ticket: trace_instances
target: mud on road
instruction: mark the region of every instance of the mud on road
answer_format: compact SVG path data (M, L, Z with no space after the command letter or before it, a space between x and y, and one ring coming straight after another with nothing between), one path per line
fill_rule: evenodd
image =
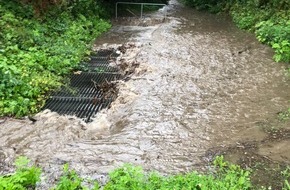
M147 24L133 25L131 21L116 23L110 32L96 40L96 48L110 47L114 43L134 43L136 47L132 48L123 58L128 61L138 62L139 66L129 80L119 82L119 96L110 108L96 115L93 122L87 123L73 116L61 116L46 110L36 115L37 122L33 123L29 119L18 120L10 118L0 125L0 160L2 173L11 171L13 160L20 155L24 155L43 168L51 183L60 174L63 164L67 162L83 176L90 176L98 179L106 176L107 172L125 163L141 165L147 170L156 170L165 174L204 169L214 156L223 153L231 160L238 163L241 157L237 155L252 151L256 155L272 162L290 163L290 150L284 147L289 143L289 121L279 122L276 114L289 108L290 92L290 80L285 75L286 65L274 63L272 59L273 53L270 48L259 43L252 34L237 29L227 16L220 16L203 13L184 7L173 0L170 4L151 17L156 17L164 15L162 11L167 11L167 18L150 24L150 17L147 18ZM275 138L269 130L279 126L278 130L284 131L286 136Z

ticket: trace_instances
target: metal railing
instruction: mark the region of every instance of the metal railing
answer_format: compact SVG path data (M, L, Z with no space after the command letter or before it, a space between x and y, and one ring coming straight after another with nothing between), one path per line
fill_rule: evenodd
M140 15L142 15L139 17L143 18L143 11L144 5L155 6L164 6L167 4L152 3L142 3L126 2L117 2L116 4L115 13L117 19L118 15L118 4L130 4L137 5L141 5L141 13Z

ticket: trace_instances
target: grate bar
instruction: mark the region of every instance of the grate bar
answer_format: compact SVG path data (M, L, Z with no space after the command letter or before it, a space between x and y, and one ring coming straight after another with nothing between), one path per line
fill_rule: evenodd
M65 86L58 91L54 92L47 101L43 109L49 109L56 112L60 114L74 115L81 118L85 119L87 122L91 121L91 117L99 111L104 108L109 107L112 102L116 97L116 95L111 95L105 98L103 92L95 85L101 85L105 82L109 82L119 80L123 77L121 75L118 71L118 69L109 65L111 59L115 59L118 55L115 51L111 50L101 50L94 53L89 62L90 63L81 63L89 68L89 72L82 72L79 74L71 74L68 86L69 87ZM91 72L94 70L100 72Z

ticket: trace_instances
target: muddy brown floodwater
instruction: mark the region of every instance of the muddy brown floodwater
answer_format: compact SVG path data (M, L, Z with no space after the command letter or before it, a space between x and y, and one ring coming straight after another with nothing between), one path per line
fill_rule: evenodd
M290 125L289 121L277 122L277 113L286 110L289 106L290 95L289 80L285 75L286 64L274 63L272 59L273 53L270 48L259 43L252 34L237 29L227 16L219 16L200 12L184 7L175 1L170 1L169 5L150 17L142 21L116 21L111 31L96 40L96 47L107 47L115 43L135 42L136 46L130 50L122 57L128 61L137 61L140 65L128 81L119 83L119 96L109 109L97 114L93 122L87 124L73 116L61 116L48 110L43 111L35 116L37 120L34 124L28 120L8 119L0 125L0 165L2 173L11 171L13 160L20 155L24 155L43 168L48 183L52 183L62 170L62 165L68 162L80 175L100 179L111 170L127 162L143 166L147 170L156 170L165 174L203 169L214 156L225 152L230 160L237 161L240 156L252 151L255 155L268 160L286 163L290 163L289 135ZM38 189L44 189L48 187L47 183L42 183ZM167 18L163 19L163 11L167 11ZM276 130L270 130L278 125L282 127Z

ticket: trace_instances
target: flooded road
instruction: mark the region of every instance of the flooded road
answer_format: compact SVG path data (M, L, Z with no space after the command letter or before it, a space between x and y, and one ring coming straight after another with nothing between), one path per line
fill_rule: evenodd
M225 147L244 142L261 142L269 136L263 126L272 126L272 121L276 121L277 113L286 110L290 105L290 80L285 75L286 65L274 63L272 59L273 53L270 48L259 43L252 34L237 29L228 17L208 14L186 8L174 1L170 1L169 5L162 10L167 11L167 18L151 24L149 18L147 24L138 26L115 25L111 31L96 41L96 46L106 47L113 43L131 42L137 45L122 57L128 61L136 61L141 64L130 80L119 84L120 89L119 96L110 109L98 114L93 122L87 124L72 116L59 116L58 114L45 111L36 115L38 121L33 124L28 120L19 120L9 119L0 125L0 166L3 171L9 171L14 158L20 155L25 155L37 164L41 165L51 180L60 173L63 164L67 162L83 176L101 177L111 170L125 163L130 163L141 165L147 170L156 170L165 174L190 171L203 168L211 158L207 151L217 147ZM258 144L259 154L266 156L271 159L290 163L290 150L276 149L290 142L288 137L275 144ZM289 128L290 124L288 120L282 125L285 129ZM275 156L271 158L271 149L276 150Z

